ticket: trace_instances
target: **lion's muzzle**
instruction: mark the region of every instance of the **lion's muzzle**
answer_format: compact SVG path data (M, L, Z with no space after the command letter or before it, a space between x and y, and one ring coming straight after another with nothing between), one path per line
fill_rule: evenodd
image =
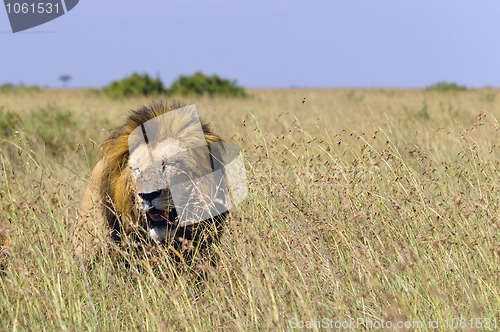
M142 207L143 215L146 221L148 231L151 238L161 241L166 240L170 233L174 233L178 227L178 217L177 212L172 201L172 197L170 191L167 189L160 190L148 193L140 193L138 194L142 201Z

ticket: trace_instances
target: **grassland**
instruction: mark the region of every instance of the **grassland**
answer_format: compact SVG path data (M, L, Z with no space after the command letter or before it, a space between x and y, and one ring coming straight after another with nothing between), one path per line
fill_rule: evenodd
M202 118L211 122L218 133L243 147L250 189L248 197L232 214L221 242L216 248L220 262L201 283L160 255L155 262L141 261L129 268L112 265L106 257L91 269L82 268L70 251L72 228L86 183L99 154L99 145L110 130L123 121L129 110L151 100L143 99L109 100L85 90L1 91L0 95L0 237L4 242L0 280L0 330L93 330L115 331L126 330L222 330L226 331L281 330L304 326L316 331L324 327L365 329L406 323L407 330L481 327L497 331L500 323L500 90L478 90L447 93L413 90L298 90L251 91L250 99L203 98L183 100L195 103Z

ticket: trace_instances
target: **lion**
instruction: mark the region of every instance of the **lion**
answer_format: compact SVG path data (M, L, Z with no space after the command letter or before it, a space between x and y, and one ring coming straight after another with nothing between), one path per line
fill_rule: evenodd
M218 181L210 176L216 170L222 168L216 151L222 139L205 123L200 121L195 110L176 101L155 103L133 110L123 125L113 131L102 146L102 157L95 166L83 198L81 212L74 231L74 237L77 257L90 261L99 253L109 252L110 244L119 248L126 243L161 244L175 253L174 257L187 261L193 257L193 253L210 246L212 242L220 237L224 222L228 215L224 202L223 186L215 186L205 180ZM206 210L198 208L208 202L212 205Z

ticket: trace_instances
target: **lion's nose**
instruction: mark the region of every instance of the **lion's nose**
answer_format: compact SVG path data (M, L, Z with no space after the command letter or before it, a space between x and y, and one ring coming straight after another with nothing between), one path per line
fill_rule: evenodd
M142 199L150 202L154 200L156 198L160 196L161 192L161 190L157 190L159 191L156 191L148 193L139 193L139 195Z

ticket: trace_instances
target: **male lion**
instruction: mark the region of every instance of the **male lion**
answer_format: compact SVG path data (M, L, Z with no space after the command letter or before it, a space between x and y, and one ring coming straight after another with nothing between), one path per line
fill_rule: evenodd
M223 167L216 152L222 141L206 124L201 123L192 107L173 102L152 104L133 111L122 126L113 131L102 147L102 158L95 167L83 199L81 215L76 225L74 237L76 241L77 255L84 259L92 259L96 253L108 249L110 244L139 243L143 244L162 242L182 259L190 258L193 251L207 246L220 235L222 224L228 213L225 203L224 186L218 186L223 179L211 176Z

